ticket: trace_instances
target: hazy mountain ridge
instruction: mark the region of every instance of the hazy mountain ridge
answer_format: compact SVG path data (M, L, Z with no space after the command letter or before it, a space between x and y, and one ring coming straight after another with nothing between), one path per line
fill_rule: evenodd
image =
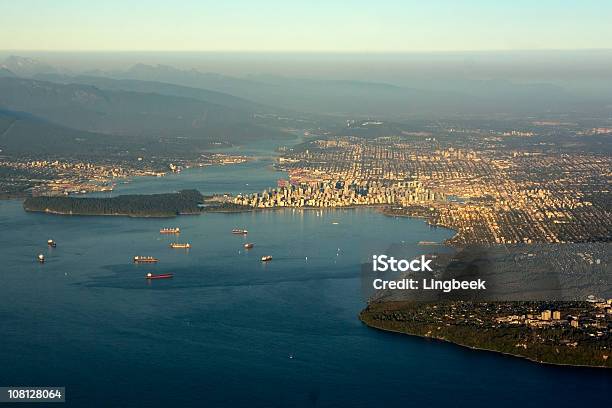
M211 148L216 147L221 139L168 137L145 135L120 135L104 134L80 130L62 126L26 112L13 111L0 108L0 156L9 157L24 157L84 159L111 159L134 160L138 157L179 158L194 158ZM278 137L280 133L269 130L269 135ZM237 136L233 135L232 140L238 144L239 140L234 140ZM243 138L260 136L251 134Z
M591 101L580 100L559 86L546 83L516 83L500 79L439 81L416 81L408 87L387 83L351 80L295 78L275 75L249 75L245 79L220 74L206 73L193 69L183 70L164 65L137 64L125 71L99 72L97 74L117 78L144 79L213 90L233 95L271 106L282 106L293 110L317 114L366 115L393 117L409 116L415 114L433 114L438 115L462 113L537 112L572 109Z
M103 90L92 85L80 84L63 84L20 78L0 78L0 106L10 110L29 112L60 125L86 131L110 134L185 137L232 141L259 136L265 131L256 124L251 112L189 98L139 92Z
M102 89L157 93L172 96L186 97L253 112L263 112L272 109L307 113L320 115L359 116L374 116L393 119L426 116L469 114L516 113L522 114L588 109L612 102L612 97L607 100L596 100L578 96L558 85L543 82L517 83L502 79L492 79L412 80L400 85L392 83L356 80L299 78L267 74L251 74L244 77L237 77L191 69L181 69L168 65L138 63L125 70L103 70L99 69L78 75L59 74L62 70L24 57L22 65L37 67L25 70L34 78L63 83L93 84Z
M47 76L66 83L51 82L0 74L0 147L3 155L101 156L121 154L136 155L142 150L173 155L192 155L217 143L239 143L253 138L272 137L283 137L283 133L277 129L256 121L252 113L263 108L255 103L216 92L141 81L119 81L100 77L90 78L91 82L103 88L85 82L87 78L77 78L84 83L74 83L73 77L62 74L34 74L36 78ZM162 92L177 94L169 95Z
M37 80L59 83L67 85L71 84L92 85L98 88L106 90L116 91L120 90L144 93L154 93L162 95L191 98L201 101L208 102L228 107L234 109L239 109L254 112L268 112L271 108L261 104L255 103L245 99L224 93L200 88L196 88L168 83L142 80L122 79L115 79L107 77L90 75L78 75L74 76L55 74L38 74L32 77Z
M592 101L576 98L562 87L546 83L515 83L505 80L412 81L407 87L391 83L351 80L298 78L266 74L248 75L242 78L190 69L180 69L167 65L137 64L126 70L94 71L81 75L30 58L11 56L0 67L0 101L1 125L9 128L3 131L0 147L13 153L41 152L70 153L85 152L90 148L107 153L112 150L111 143L124 149L140 149L149 144L158 151L189 152L220 142L238 144L248 139L282 137L279 126L290 126L285 122L261 118L257 113L284 113L291 117L300 117L294 112L305 112L336 121L357 116L393 119L461 114L511 112L534 114L546 111L565 111L591 105ZM381 136L396 131L385 127L380 129Z
M58 73L67 70L60 69L48 64L42 62L38 60L26 57L11 55L6 58L0 66L6 68L17 76L23 76L27 77L43 73Z
M79 156L83 155L92 156L106 156L120 151L123 137L104 135L67 128L44 120L28 113L0 109L0 144L1 154L7 156L33 155L48 156Z

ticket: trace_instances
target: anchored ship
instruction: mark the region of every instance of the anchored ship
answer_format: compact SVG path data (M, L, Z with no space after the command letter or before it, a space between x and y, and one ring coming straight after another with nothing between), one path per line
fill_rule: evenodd
M174 274L170 273L162 274L157 274L147 273L145 277L145 278L149 280L154 279L165 279L172 278Z
M232 230L233 235L234 234L239 234L244 235L248 234L248 230L244 229L240 229L236 228Z
M157 263L159 260L156 258L149 256L135 256L133 259L134 263Z
M272 260L272 256L268 255L267 256L263 256L261 259L262 262L267 262Z
M176 227L174 228L164 228L160 229L160 234L180 234L180 228Z
M171 248L180 249L187 249L191 248L191 245L188 243L172 243L169 245Z

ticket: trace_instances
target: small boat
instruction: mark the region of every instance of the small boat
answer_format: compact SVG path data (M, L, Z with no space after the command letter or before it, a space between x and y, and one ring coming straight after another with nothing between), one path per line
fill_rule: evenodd
M261 259L262 262L267 262L272 260L272 256L268 255L264 256Z
M254 244L252 243L245 243L244 246L245 249L252 249L254 246Z
M157 274L147 273L145 277L145 278L149 280L156 279L166 279L173 278L173 274L171 273L161 274Z
M136 256L133 258L133 262L136 263L157 263L159 260L156 258L149 256Z
M47 242L48 246L51 247L55 248L57 244L56 243L54 240L50 239Z
M172 243L169 245L171 248L178 249L187 249L191 248L191 245L188 243Z
M248 230L244 229L240 229L236 228L232 230L232 234L237 234L244 235L248 234Z
M45 262L45 258L43 254L39 254L37 257L37 259L39 263L43 263Z
M174 228L164 228L160 229L160 234L180 234L180 228L176 227Z
M438 242L430 241L420 241L419 240L418 245L424 245L422 246L429 245L439 245L439 243Z

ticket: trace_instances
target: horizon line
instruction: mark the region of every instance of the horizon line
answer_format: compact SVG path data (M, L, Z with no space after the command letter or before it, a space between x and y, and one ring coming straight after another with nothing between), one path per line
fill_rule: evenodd
M406 50L392 51L370 50L265 50L167 50L161 49L157 50L137 49L123 50L101 49L97 50L91 49L0 49L1 53L12 52L46 52L51 53L55 52L66 53L70 52L79 53L198 53L255 54L259 53L278 54L343 54L347 55L356 54L393 55L416 54L449 54L472 53L535 52L577 52L600 51L612 51L612 47L608 48L557 48L527 49L476 49L454 50Z

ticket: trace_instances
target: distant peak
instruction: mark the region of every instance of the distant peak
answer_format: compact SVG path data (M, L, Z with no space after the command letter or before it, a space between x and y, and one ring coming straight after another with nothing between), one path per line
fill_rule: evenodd
M26 65L46 65L39 61L28 57L24 57L15 55L11 55L5 59L5 65L9 64Z
M57 71L54 67L50 65L32 58L14 55L12 55L6 58L2 66L17 75L24 76L30 76L43 73L56 73Z
M178 69L171 66L159 64L153 65L141 63L138 63L129 68L129 71L177 71Z

